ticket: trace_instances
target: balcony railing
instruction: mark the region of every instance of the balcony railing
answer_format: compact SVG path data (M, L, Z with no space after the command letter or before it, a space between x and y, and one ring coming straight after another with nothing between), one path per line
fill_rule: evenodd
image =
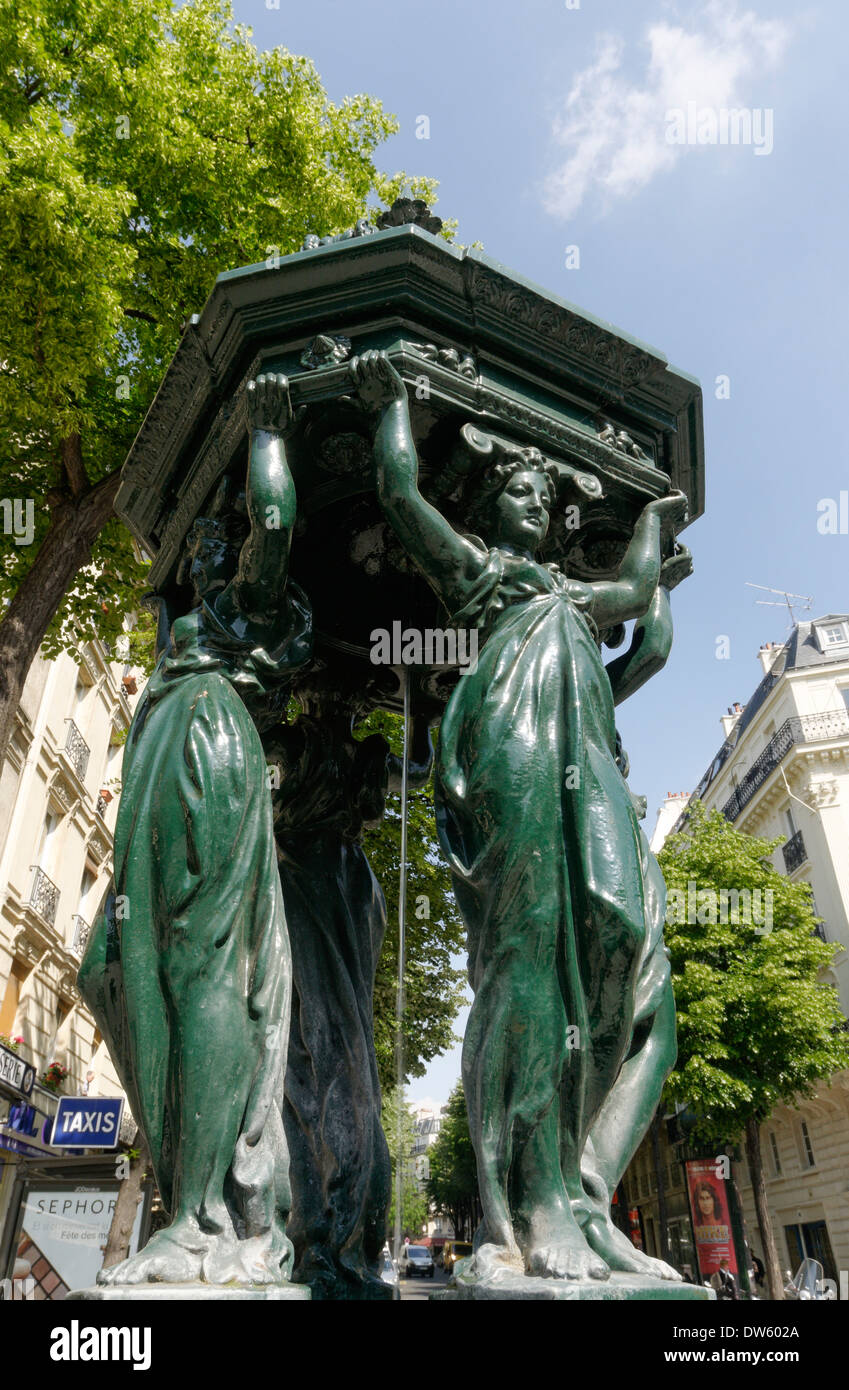
M90 756L90 750L73 720L69 718L65 721L67 725L67 732L64 750L80 781L84 780Z
M793 746L800 743L813 743L838 738L849 738L849 718L843 710L827 713L792 717L783 724L769 742L721 809L724 816L733 823L774 769L778 766Z
M55 925L56 917L60 894L59 889L39 867L33 866L34 874L29 903L50 926Z
M72 953L81 959L84 953L90 932L90 924L78 914L73 917L74 931L71 947Z
M781 847L787 874L791 874L807 861L807 856L802 831L799 830Z

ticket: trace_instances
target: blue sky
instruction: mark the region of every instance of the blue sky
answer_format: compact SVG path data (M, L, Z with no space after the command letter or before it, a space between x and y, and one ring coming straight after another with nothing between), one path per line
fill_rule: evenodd
M847 34L846 1L732 0L581 0L577 9L564 0L359 0L318 0L266 9L266 0L234 0L235 18L252 26L258 47L281 45L313 59L332 99L367 91L398 116L402 130L381 150L380 167L431 175L441 182L436 211L459 220L459 240L481 240L487 253L554 292L661 349L674 365L700 378L705 396L707 510L686 533L696 572L673 596L677 643L665 671L618 712L634 790L648 795L650 828L666 791L694 787L722 739L718 718L735 699L744 703L758 682L758 645L786 636L787 612L757 605L746 580L813 596L814 614L849 610L849 536L820 533L818 504L849 488L845 427L848 224L845 169L849 89L843 68ZM691 102L701 108L747 108L772 121L771 146L671 145L665 140L666 112ZM441 1060L411 1093L445 1098L460 1069L456 1052ZM565 246L580 247L580 269L565 269ZM416 117L429 116L430 139L416 139ZM730 399L716 399L715 381L730 378ZM730 659L717 660L717 638L730 638Z

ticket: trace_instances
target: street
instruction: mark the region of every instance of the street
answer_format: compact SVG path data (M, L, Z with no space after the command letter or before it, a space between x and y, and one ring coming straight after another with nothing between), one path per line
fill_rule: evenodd
M443 1270L438 1267L435 1270L433 1279L417 1277L411 1279L401 1278L400 1283L401 1301L426 1301L434 1290L445 1287L448 1281L448 1277Z

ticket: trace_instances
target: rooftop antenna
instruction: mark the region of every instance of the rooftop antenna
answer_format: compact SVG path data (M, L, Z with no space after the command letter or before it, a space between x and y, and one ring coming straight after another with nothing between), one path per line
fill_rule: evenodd
M768 586L764 586L746 581L747 587L753 587L766 592L770 592L781 595L783 601L767 600L755 600L756 604L766 606L787 607L790 618L789 628L795 627L797 621L792 600L796 600L798 605L803 603L802 612L810 612L813 601L813 596L804 596Z

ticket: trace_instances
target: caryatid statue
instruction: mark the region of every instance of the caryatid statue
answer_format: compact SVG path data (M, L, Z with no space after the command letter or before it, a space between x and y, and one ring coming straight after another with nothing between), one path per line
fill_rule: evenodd
M371 351L352 362L352 379L378 413L374 444L377 498L396 534L448 611L453 628L478 630L478 665L458 682L441 722L436 767L436 823L468 934L470 978L475 994L463 1045L463 1075L483 1213L467 1275L485 1281L518 1274L565 1281L606 1281L613 1272L677 1281L674 1269L637 1251L610 1220L609 1200L650 1119L675 1056L674 1009L662 932L665 903L664 883L641 830L621 765L611 674L627 694L664 658L666 603L661 584L664 553L674 562L673 528L686 518L686 498L676 491L645 505L613 581L582 583L535 558L557 504L556 475L536 449L507 447L467 483L481 537L462 534L420 493L406 388L384 352ZM601 659L599 635L635 618L644 620L643 646L609 674Z
M114 884L89 941L79 978L80 990L98 1022L151 1153L155 1176L170 1221L139 1253L97 1275L101 1285L168 1283L243 1286L284 1285L291 1271L293 1248L285 1230L290 1208L289 1162L282 1117L291 989L290 949L275 851L265 755L251 711L311 656L311 613L304 595L286 577L297 502L284 447L293 416L285 377L260 376L247 387L250 447L244 512L219 487L212 515L198 517L188 534L179 579L191 586L190 606L159 623L164 645L128 732L114 848Z

